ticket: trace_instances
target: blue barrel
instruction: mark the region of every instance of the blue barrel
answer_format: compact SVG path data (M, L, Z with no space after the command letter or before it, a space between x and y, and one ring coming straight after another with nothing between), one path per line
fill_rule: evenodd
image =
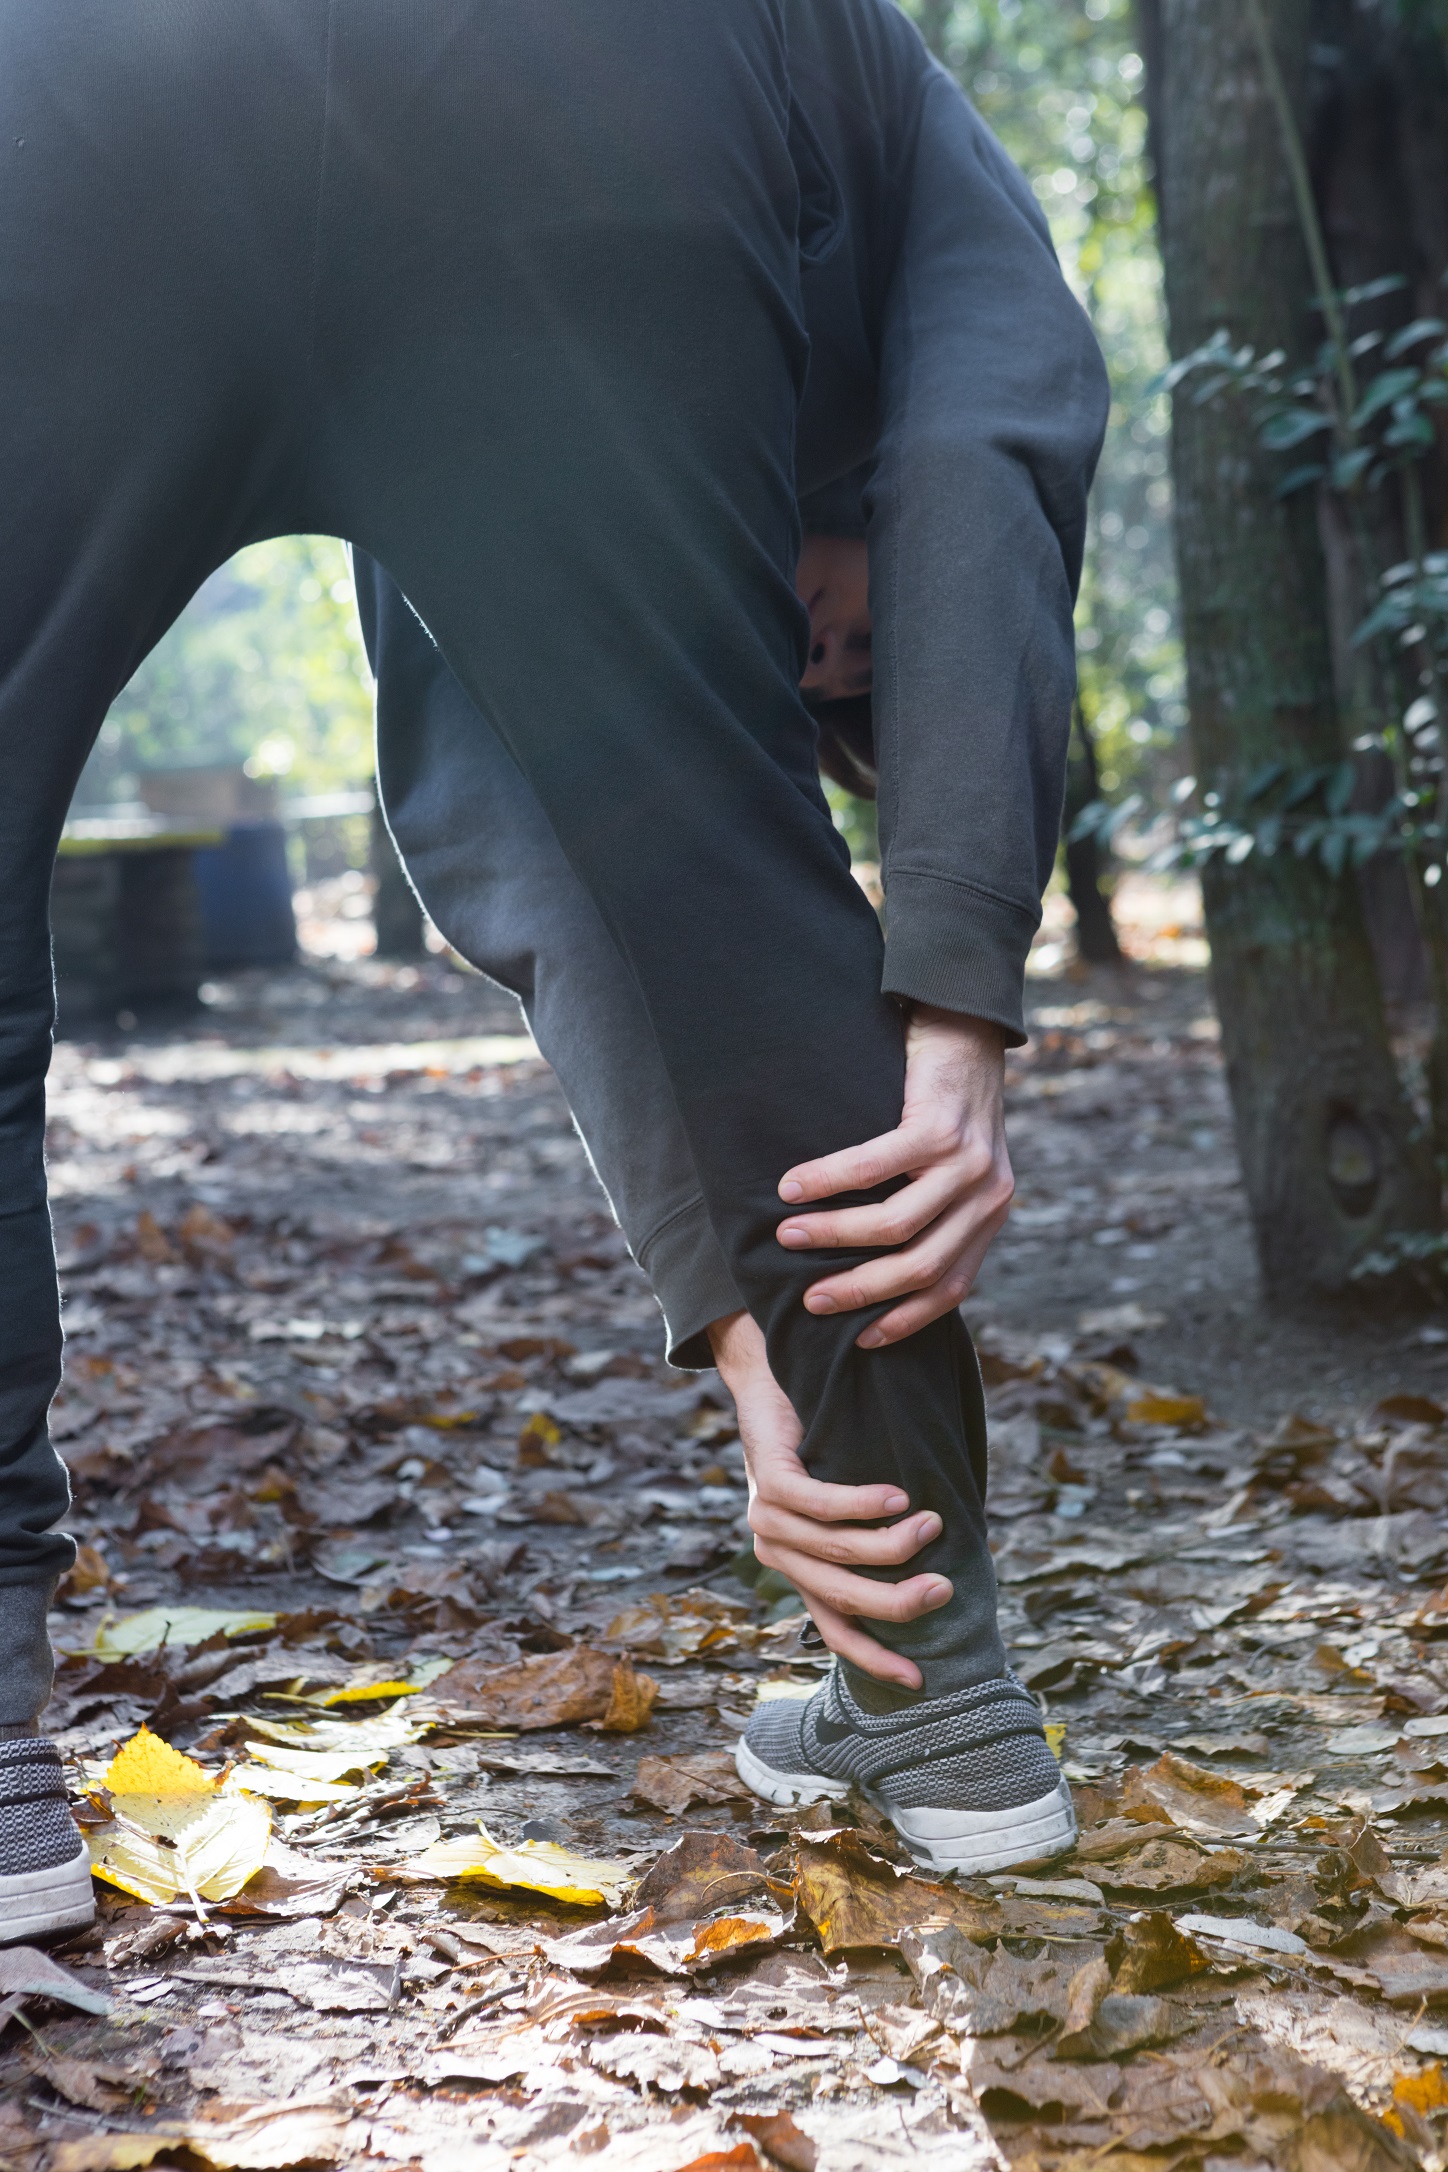
M285 964L294 961L298 948L284 825L278 820L259 820L231 825L222 844L197 848L194 859L207 967L212 968Z

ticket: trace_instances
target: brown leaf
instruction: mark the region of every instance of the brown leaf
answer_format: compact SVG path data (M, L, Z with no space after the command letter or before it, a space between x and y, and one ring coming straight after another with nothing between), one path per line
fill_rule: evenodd
M82 1543L77 1546L76 1561L63 1577L56 1591L54 1604L81 1597L93 1591L110 1589L112 1581L111 1571L102 1553L92 1544Z
M53 2172L129 2172L183 2152L220 2172L269 2172L312 2163L333 2163L345 2154L349 2112L331 2105L294 2100L282 2105L224 2106L224 2116L211 2121L203 2115L182 2124L157 2124L142 2132L100 2134L56 2144L50 2159Z
M175 1263L180 1257L149 1208L139 1214L135 1227L136 1249L145 1260L154 1265Z
M1162 1812L1154 1819L1139 1815L1129 1819L1114 1816L1079 1835L1074 1854L1077 1862L1097 1863L1110 1861L1140 1849L1143 1842L1143 1824L1166 1827L1169 1822ZM1077 1790L1078 1803L1081 1791Z
M1421 1425L1436 1429L1448 1422L1448 1415L1439 1403L1425 1396L1411 1393L1397 1393L1384 1398L1374 1407L1372 1418L1392 1424Z
M560 1489L550 1489L528 1506L530 1521L558 1526L585 1526L589 1520L573 1495Z
M726 1600L709 1590L694 1588L675 1594L656 1593L631 1603L610 1621L602 1641L640 1655L676 1660L707 1651L719 1652L742 1643L751 1644L758 1634L750 1626L748 1605Z
M1114 1990L1124 1994L1148 1992L1168 1987L1209 1969L1211 1962L1193 1938L1178 1931L1169 1915L1158 1910L1132 1916L1114 1936L1106 1948L1106 1959L1112 1972Z
M1077 2051L1091 2027L1102 2001L1111 1988L1111 1969L1102 1955L1085 1962L1071 1977L1067 1987L1066 2009L1061 2034L1056 2047L1058 2056L1090 2055Z
M235 1232L229 1223L199 1202L195 1202L187 1209L178 1226L177 1233L184 1247L205 1256L223 1254L235 1243Z
M631 1666L582 1644L501 1664L471 1659L462 1660L443 1678L444 1704L449 1717L463 1717L486 1726L524 1731L600 1720L612 1730L631 1731L645 1722L657 1688L648 1677L634 1674Z
M658 1694L658 1685L652 1677L638 1672L627 1658L615 1660L609 1702L600 1722L604 1732L633 1733L648 1725L654 1703Z
M1202 1398L1194 1395L1183 1395L1160 1389L1147 1389L1132 1397L1126 1404L1124 1415L1128 1422L1170 1427L1179 1430L1199 1430L1206 1422L1206 1407Z
M818 2146L799 2127L788 2112L770 2113L741 2113L735 2115L735 2124L745 2129L775 2163L785 2168L785 2172L814 2172L818 2159Z
M715 1805L748 1793L738 1775L732 1755L725 1751L703 1751L692 1755L652 1756L641 1760L631 1790L634 1798L669 1814L681 1815L695 1803Z
M1172 1823L1187 1830L1208 1833L1231 1833L1257 1830L1249 1814L1249 1797L1238 1783L1167 1751L1151 1767L1129 1767L1122 1786L1122 1804L1128 1815L1145 1812L1149 1818L1163 1811Z
M773 1946L787 1927L785 1918L767 1904L698 1921L664 1919L654 1908L639 1909L558 1939L545 1941L542 1949L549 1962L585 1976L596 1974L618 1960L643 1961L668 1975L688 1975L712 1968L721 1960L749 1949L761 1952Z
M826 1954L855 1948L893 1946L904 1932L931 1922L956 1924L969 1937L997 1937L1004 1924L999 1907L992 1901L977 1901L951 1885L939 1884L903 1871L873 1849L869 1837L851 1829L817 1840L796 1836L797 1905L816 1927Z
M1138 2050L1161 2046L1197 2027L1201 2015L1189 2006L1158 1996L1110 1992L1103 1998L1089 2026L1077 2035L1065 2030L1053 2046L1053 2057L1066 2058L1121 2059Z
M1448 1955L1419 1943L1405 1927L1380 1922L1353 1933L1333 1945L1334 1956L1371 1972L1388 2004L1400 2006L1437 2005L1448 2003Z
M1087 1973L1074 1958L1023 1959L1001 1946L991 1953L974 1945L956 1929L948 1928L932 1934L931 1944L937 1957L949 1963L932 1978L929 2010L962 2036L985 2037L1064 2024L1071 2015L1073 1989ZM1075 2001L1078 2014L1087 2006L1095 1987L1095 1978L1081 1984ZM1111 1978L1102 1963L1102 1989Z
M143 2086L155 2068L136 2069L100 2064L80 2057L45 2056L35 2044L26 2052L26 2062L37 2076L69 2102L97 2112L111 2113L126 2105L139 2087Z
M1311 2115L1288 2141L1282 2160L1285 2172L1417 2172L1422 2160L1376 2119L1344 2096L1336 2103Z
M1186 1894L1230 1884L1239 1873L1250 1867L1251 1858L1241 1850L1223 1849L1211 1854L1164 1839L1151 1841L1135 1855L1113 1861L1108 1870L1099 1871L1100 1882L1110 1891Z
M988 2116L1020 2118L1023 2109L1047 2114L1053 2122L1067 2116L1090 2119L1105 2119L1122 2079L1120 2067L1110 2063L1056 2062L1039 2053L1024 2060L1010 2054L1009 2047L976 2041L962 2046L962 2071Z
M556 1462L555 1450L561 1439L561 1432L556 1422L545 1412L536 1412L527 1419L519 1435L517 1451L518 1468L545 1468Z
M761 1855L724 1833L692 1830L659 1856L636 1888L633 1897L636 1908L651 1910L660 1923L697 1919L723 1906L736 1906L744 1897L768 1891L769 1875Z

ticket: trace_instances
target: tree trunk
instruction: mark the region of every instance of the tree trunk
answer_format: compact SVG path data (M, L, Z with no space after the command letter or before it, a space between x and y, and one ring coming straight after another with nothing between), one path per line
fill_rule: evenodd
M1243 1170L1266 1289L1280 1300L1343 1289L1355 1262L1393 1233L1437 1227L1437 1181L1425 1142L1418 1138L1395 1071L1357 888L1308 859L1254 854L1236 867L1214 857L1203 882L1216 999ZM1233 397L1197 406L1191 384L1177 395L1174 424L1177 542L1193 748L1200 785L1235 812L1252 772L1274 758L1299 766L1340 759L1343 750L1334 697L1325 567L1310 496L1273 497L1281 465L1256 445L1249 411ZM1224 325L1236 340L1304 358L1319 335L1309 308L1311 282L1279 133L1244 0L1161 0L1161 76L1154 88L1167 298L1174 354L1187 353ZM1309 0L1264 0L1281 67L1299 110L1306 93Z
M1068 893L1076 918L1077 952L1082 961L1091 964L1119 964L1122 956L1115 929L1110 898L1102 887L1104 848L1096 831L1073 840L1072 830L1083 809L1099 798L1098 768L1093 737L1078 704L1074 708L1063 817L1065 871Z

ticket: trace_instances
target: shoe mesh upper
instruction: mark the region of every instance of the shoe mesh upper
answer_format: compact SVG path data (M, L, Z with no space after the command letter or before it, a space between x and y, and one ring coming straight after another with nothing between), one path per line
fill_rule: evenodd
M68 1806L60 1756L53 1743L30 1736L0 1743L0 1878L55 1868L76 1858L85 1844Z
M755 1754L777 1771L807 1773L867 1788L895 1807L998 1811L1040 1800L1058 1787L1061 1774L1044 1736L1038 1707L1023 1686L1009 1673L946 1697L924 1701L887 1714L868 1714L855 1702L837 1668L810 1700L771 1699L757 1706L746 1728L746 1740Z

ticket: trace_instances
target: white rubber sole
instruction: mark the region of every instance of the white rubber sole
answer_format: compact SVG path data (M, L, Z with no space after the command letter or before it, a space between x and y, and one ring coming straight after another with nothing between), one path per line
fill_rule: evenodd
M86 1928L94 1919L96 1911L88 1851L82 1842L80 1853L69 1861L46 1869L0 1876L0 1946L24 1942L55 1933Z
M1023 1805L999 1811L969 1811L930 1807L907 1809L894 1805L873 1789L862 1790L868 1800L886 1816L917 1861L931 1869L972 1874L1005 1870L1027 1863L1046 1861L1069 1851L1076 1843L1077 1825L1069 1786L1063 1777L1049 1794ZM785 1773L764 1763L741 1736L735 1749L736 1768L745 1784L764 1800L786 1807L842 1798L849 1785L817 1774Z

